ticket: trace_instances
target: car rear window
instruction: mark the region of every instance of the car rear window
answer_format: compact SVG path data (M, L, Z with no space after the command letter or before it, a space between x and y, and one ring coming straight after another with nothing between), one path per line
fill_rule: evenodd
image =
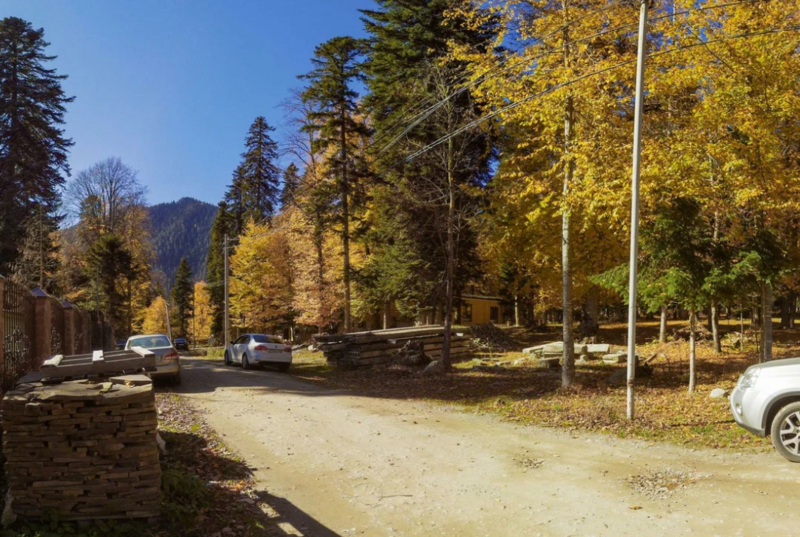
M284 343L282 339L276 336L257 335L253 335L252 338L257 343L265 343L282 344Z
M166 336L147 336L145 337L140 337L129 340L128 348L136 347L136 346L148 349L164 347L168 347L172 345Z

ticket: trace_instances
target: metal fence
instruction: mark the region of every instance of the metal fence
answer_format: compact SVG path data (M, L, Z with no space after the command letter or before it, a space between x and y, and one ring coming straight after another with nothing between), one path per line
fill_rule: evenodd
M3 296L2 310L4 333L3 345L4 351L2 378L2 391L4 392L14 386L16 382L33 367L34 355L32 347L32 334L27 333L28 320L33 314L34 305L33 298L28 290L10 281L6 281Z

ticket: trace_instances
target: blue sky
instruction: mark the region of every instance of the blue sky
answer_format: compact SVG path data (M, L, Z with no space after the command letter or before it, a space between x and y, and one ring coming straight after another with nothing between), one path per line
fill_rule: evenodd
M139 179L148 187L150 204L189 196L216 204L221 198L242 152L245 133L255 117L263 114L269 122L279 128L283 114L279 105L300 82L295 76L309 71L314 46L336 35L364 36L357 8L373 7L372 0L1 0L0 16L18 16L45 30L50 53L59 56L52 65L70 78L63 83L66 93L77 98L68 108L65 131L75 142L70 159L73 174L108 156L117 156L139 172Z

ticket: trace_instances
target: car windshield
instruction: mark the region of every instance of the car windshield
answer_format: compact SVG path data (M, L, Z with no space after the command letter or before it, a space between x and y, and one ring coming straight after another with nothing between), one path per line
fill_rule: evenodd
M252 338L257 343L266 343L283 344L283 340L280 338L275 336L257 335L253 335Z
M129 341L128 346L129 349L138 346L147 349L166 347L171 346L169 339L165 336L161 335L156 335L154 336L147 336L134 338Z

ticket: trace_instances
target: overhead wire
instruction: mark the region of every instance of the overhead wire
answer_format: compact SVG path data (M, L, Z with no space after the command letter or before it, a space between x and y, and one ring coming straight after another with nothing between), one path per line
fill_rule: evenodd
M553 92L591 77L605 73L636 62L636 58L632 58L601 69L584 74L553 86L535 94L505 106L462 127L442 137L405 158L403 162L410 162L419 156L466 131L476 126L516 108L526 103ZM765 30L739 34L671 48L666 50L648 54L646 58L652 58L680 51L730 40L776 33L800 30L800 24L791 27Z
M521 55L522 51L507 57L468 83L454 91L411 119L411 123L378 152L378 157L397 143L407 134L450 100L471 88L479 85L524 63L532 63L548 55L561 52L564 47L579 44L598 37L637 27L638 22L632 22L611 28L605 29L590 35L566 42L557 48L552 48L533 57L523 58L488 76L494 70L502 67L513 57ZM651 18L650 22L661 20L698 11L708 11L746 4L759 3L764 0L742 0L734 2L689 9ZM580 21L592 15L604 12L612 7L616 7L620 4L614 3L586 14L571 21L557 28L539 39L544 40L565 29L570 25Z

